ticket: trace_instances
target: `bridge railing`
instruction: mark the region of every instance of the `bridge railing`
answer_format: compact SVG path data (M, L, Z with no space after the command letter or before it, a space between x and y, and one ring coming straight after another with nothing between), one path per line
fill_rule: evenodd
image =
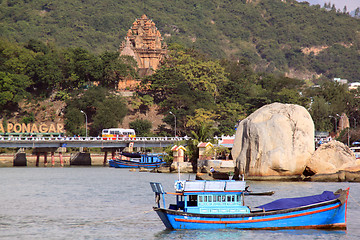
M133 138L125 137L113 138L91 137L58 137L35 137L27 136L23 137L9 136L0 136L0 141L121 141L148 142L152 141L150 142L156 141L154 142L169 141L181 141L191 139L188 137L139 137Z

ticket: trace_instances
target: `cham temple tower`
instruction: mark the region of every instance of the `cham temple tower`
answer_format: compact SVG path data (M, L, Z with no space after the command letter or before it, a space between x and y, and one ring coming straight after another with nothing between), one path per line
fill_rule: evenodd
M127 55L134 57L138 65L138 70L140 77L146 76L152 74L154 70L158 69L160 62L164 58L167 51L166 49L167 47L165 43L162 43L163 40L159 31L152 20L148 19L145 13L140 19L136 19L132 27L128 31L127 35L121 46L119 50L121 56Z

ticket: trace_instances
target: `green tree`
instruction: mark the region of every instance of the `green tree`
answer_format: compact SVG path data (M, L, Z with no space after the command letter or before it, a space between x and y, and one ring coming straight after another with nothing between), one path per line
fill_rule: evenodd
M49 53L50 50L48 46L42 42L38 40L32 39L30 39L27 43L26 45L25 43L25 48L31 50L36 53L41 53L45 54Z
M321 84L320 92L319 90L318 95L319 96L323 96L326 101L330 104L331 108L331 114L334 115L338 114L343 113L343 112L348 113L348 106L350 101L351 103L351 97L349 91L348 93L347 85L343 84L340 84L336 82L331 82L327 81Z
M323 97L321 97L315 96L311 105L310 111L309 111L311 115L314 122L315 128L315 130L320 131L330 131L334 130L331 127L330 121L332 121L329 116L331 115L331 110L329 105Z
M176 54L172 60L172 64L175 64L175 70L181 73L186 81L190 86L191 90L200 91L210 92L212 95L214 104L216 101L216 99L219 95L219 87L223 86L228 80L226 76L225 69L221 66L219 62L210 60L206 61L199 58L199 56L180 51L176 53Z
M34 58L36 54L32 51L25 48L17 44L11 43L8 41L1 38L0 39L0 71L7 72L14 74L26 74L27 69L29 62L31 62Z
M207 60L200 54L192 50L181 51L179 52L172 52L162 67L151 76L144 79L142 83L149 95L153 97L154 101L160 105L162 112L166 112L167 114L164 120L167 124L174 125L173 117L167 112L171 111L177 116L177 130L185 134L189 134L186 129L186 125L188 120L188 116L194 116L196 109L214 110L222 88L227 82L225 70L218 62Z
M81 94L77 94L77 96L70 99L67 104L65 115L67 121L65 125L66 130L71 134L85 133L84 121L85 123L85 116L80 111L82 110L87 114L90 131L89 132L91 136L98 136L104 128L113 128L118 126L126 115L128 110L124 101L120 96L110 94L108 90L100 87L92 87Z
M137 120L130 122L129 127L130 125L130 128L135 130L137 136L141 137L145 137L150 135L150 131L152 127L152 123L148 120L137 119Z
M104 99L104 101L96 103L96 114L94 115L93 124L91 130L91 134L95 135L99 135L103 129L108 128L113 128L118 126L123 120L126 115L128 110L125 103L121 97L117 96L109 96L108 98Z
M100 81L103 74L102 69L102 61L97 57L93 54L89 53L87 50L80 48L73 48L65 50L63 54L64 61L65 81L61 84L66 88L77 88L82 87L86 85L90 85L93 81L94 82Z
M67 107L66 111L65 126L66 131L67 135L71 136L74 135L80 135L84 136L85 134L85 125L84 127L85 120L83 115L78 108L74 107Z
M357 18L358 17L360 16L360 7L357 7L355 10L354 14Z
M30 61L27 69L27 74L33 82L33 87L34 91L42 95L49 96L53 90L58 88L60 83L63 76L60 68L60 64L57 60L57 56L53 54L47 54L45 55L41 54L36 55L34 59Z
M115 88L116 84L120 81L129 76L133 78L137 78L138 76L136 70L137 64L134 58L127 56L122 56L119 58L119 52L106 52L99 56L102 61L103 73L101 84L106 87Z
M215 130L211 123L205 122L201 122L195 130L192 130L190 135L191 139L187 140L187 145L189 158L192 164L193 170L195 172L197 172L197 160L199 156L199 148L197 147L200 142L213 141L213 134Z
M3 110L5 108L16 108L19 101L27 97L28 95L26 91L26 88L30 86L31 82L29 78L27 76L20 74L13 74L4 72L0 72L0 110Z

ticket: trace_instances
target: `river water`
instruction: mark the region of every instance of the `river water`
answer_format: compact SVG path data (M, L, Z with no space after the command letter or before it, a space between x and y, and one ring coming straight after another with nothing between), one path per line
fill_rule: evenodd
M252 191L275 191L274 196L249 197L245 200L247 205L256 206L283 197L295 197L318 194L325 190L335 191L340 188L350 187L347 218L349 227L346 231L300 230L255 231L247 230L216 230L206 231L190 230L172 231L166 230L156 213L151 210L154 203L154 196L148 182L154 181L163 183L165 191L173 192L174 181L178 178L177 174L162 174L143 172L131 172L126 169L118 169L103 167L26 168L0 168L0 239L208 239L287 239L360 239L360 183L317 183L303 182L299 183L289 182L248 182ZM194 179L194 174L181 174L182 179ZM167 205L174 200L170 195L166 197Z

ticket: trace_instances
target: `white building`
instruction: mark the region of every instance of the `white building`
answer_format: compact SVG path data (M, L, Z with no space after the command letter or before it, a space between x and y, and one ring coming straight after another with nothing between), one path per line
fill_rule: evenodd
M360 82L352 82L354 83L349 83L348 86L349 90L355 90L359 88L360 86Z
M340 84L347 84L348 82L348 80L347 79L335 78L333 80L334 82L338 82Z

